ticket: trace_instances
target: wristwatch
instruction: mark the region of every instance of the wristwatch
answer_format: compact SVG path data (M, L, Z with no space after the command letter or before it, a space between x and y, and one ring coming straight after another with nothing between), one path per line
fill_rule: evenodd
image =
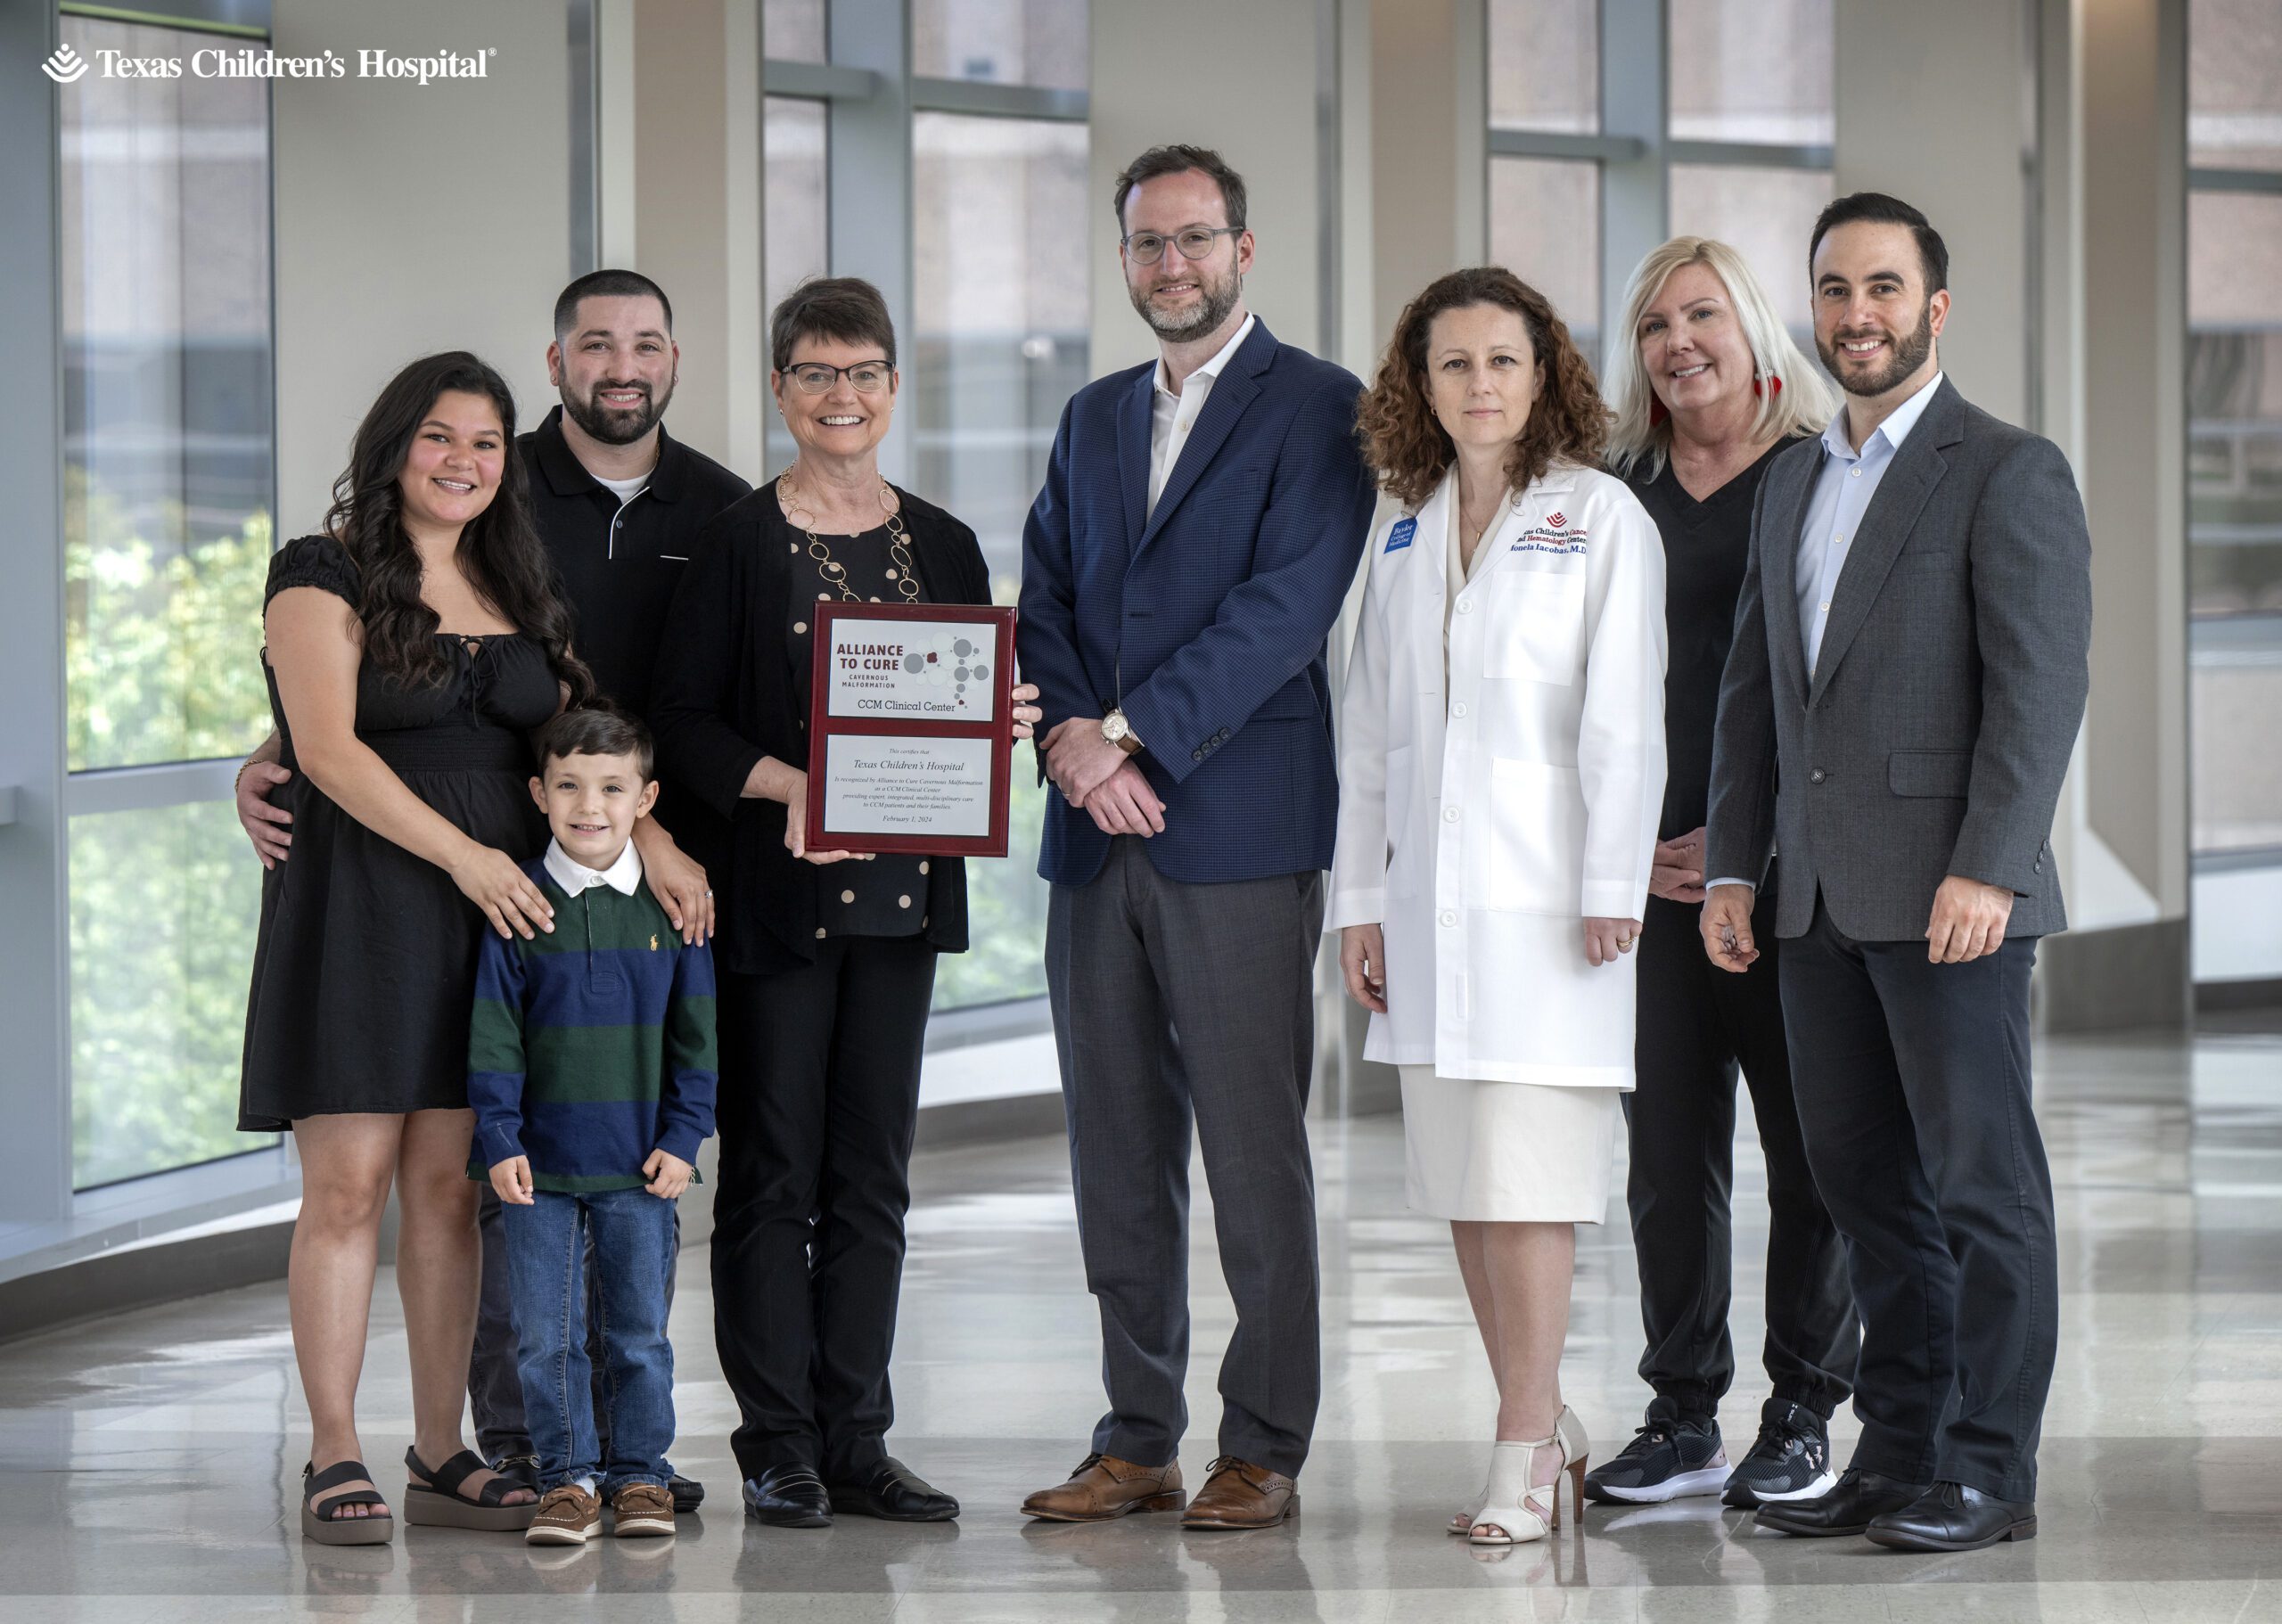
M1112 709L1104 718L1101 725L1104 740L1115 744L1127 755L1137 754L1144 747L1142 742L1133 733L1128 719L1120 709Z

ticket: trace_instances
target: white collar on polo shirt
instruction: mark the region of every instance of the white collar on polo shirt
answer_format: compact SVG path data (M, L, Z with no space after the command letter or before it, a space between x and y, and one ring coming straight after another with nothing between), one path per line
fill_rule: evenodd
M576 896L593 885L605 884L628 897L635 895L642 881L643 866L630 838L617 860L605 871L588 868L569 856L556 841L551 840L543 861L546 870L569 896Z

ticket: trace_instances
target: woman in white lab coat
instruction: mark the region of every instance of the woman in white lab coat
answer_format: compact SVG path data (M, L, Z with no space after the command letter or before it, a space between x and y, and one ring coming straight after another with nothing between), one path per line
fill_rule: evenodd
M1341 810L1327 927L1338 929L1348 992L1373 1013L1365 1054L1401 1069L1410 1206L1451 1222L1458 1259L1500 1395L1489 1484L1450 1529L1486 1546L1541 1538L1558 1522L1558 1477L1580 1486L1589 1444L1557 1384L1579 1222L1601 1223L1608 1202L1622 1093L1634 1083L1634 943L1641 929L1663 787L1664 565L1657 529L1628 488L1596 470L1608 421L1587 364L1545 298L1503 268L1483 267L1441 277L1408 307L1359 414L1369 456L1389 498L1371 539L1368 585L1341 709Z

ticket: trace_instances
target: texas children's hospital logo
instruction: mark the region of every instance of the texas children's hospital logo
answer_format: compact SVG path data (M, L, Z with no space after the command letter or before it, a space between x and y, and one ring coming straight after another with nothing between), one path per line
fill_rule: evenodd
M288 79L359 78L413 81L423 86L440 79L486 79L497 48L430 55L402 55L378 49L358 49L349 57L330 50L313 56L285 56L264 47L208 47L182 57L139 57L114 48L99 48L88 58L66 43L41 64L43 71L59 85L71 85L91 73L110 79L251 78Z

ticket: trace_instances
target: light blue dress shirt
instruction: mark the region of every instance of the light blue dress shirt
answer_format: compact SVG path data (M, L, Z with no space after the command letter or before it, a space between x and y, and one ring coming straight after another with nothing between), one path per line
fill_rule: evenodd
M1797 545L1794 582L1807 675L1811 682L1833 599L1854 536L1888 468L1945 376L1938 371L1921 389L1892 411L1857 452L1849 440L1844 406L1822 435L1823 459ZM1732 884L1756 885L1740 877L1724 876L1711 880L1706 888Z
M1889 466L1943 379L1940 372L1888 415L1857 452L1849 442L1843 406L1822 435L1823 460L1798 543L1794 582L1806 671L1811 681L1835 594L1856 532Z

